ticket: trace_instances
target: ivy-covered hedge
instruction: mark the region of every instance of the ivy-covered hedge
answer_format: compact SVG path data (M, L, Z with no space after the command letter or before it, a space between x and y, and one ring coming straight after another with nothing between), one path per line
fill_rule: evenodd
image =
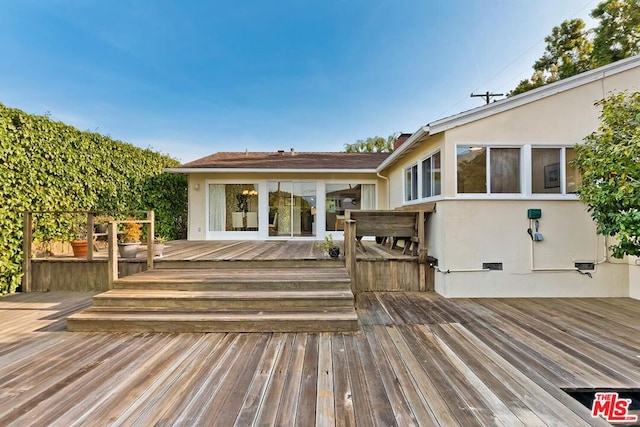
M178 239L186 234L187 184L185 177L161 172L164 167L174 167L179 164L176 160L150 149L142 149L93 132L82 131L60 122L55 122L44 116L35 116L0 104L0 227L0 294L15 291L21 280L23 211L76 210L104 210L109 211L154 210L156 214L156 234ZM63 217L47 216L39 219L36 235L48 239L69 235L69 220Z

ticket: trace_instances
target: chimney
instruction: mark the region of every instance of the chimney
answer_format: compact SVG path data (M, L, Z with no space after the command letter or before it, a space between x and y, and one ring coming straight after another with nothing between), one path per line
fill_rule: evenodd
M412 134L406 133L401 133L396 139L394 142L393 147L394 151L398 149Z
M296 153L294 148L291 148L290 150L291 156L294 156Z
M279 157L280 155L281 157L284 156L285 151L283 150L278 150Z

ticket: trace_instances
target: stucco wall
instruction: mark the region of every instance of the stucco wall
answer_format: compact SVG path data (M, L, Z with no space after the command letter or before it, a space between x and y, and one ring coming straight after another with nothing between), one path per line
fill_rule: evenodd
M206 196L207 192L206 185L207 180L222 180L252 182L286 180L300 181L321 180L328 182L345 182L374 181L377 185L377 192L378 208L383 209L388 209L387 193L387 182L372 173L357 173L351 174L329 173L325 174L309 173L292 173L270 174L227 173L221 174L204 173L200 174L189 174L189 203L188 240L206 240ZM317 238L322 239L325 235L318 233Z
M436 217L442 217L444 233L441 238L443 256L439 260L441 270L452 272L435 274L435 290L446 297L522 297L527 296L550 297L572 296L611 297L627 296L629 288L628 266L626 261L612 260L605 261L605 237L596 235L595 227L583 205L577 201L466 201L448 200L437 203ZM527 231L529 224L527 214L528 208L541 208L540 231L544 236L544 241L532 243ZM531 264L532 245L535 269L554 269L573 268L575 262L589 262L598 263L590 278L573 271L532 271ZM503 262L503 270L486 272L463 272L455 270L481 269L483 262Z
M634 257L629 258L629 295L631 298L640 299L640 258Z

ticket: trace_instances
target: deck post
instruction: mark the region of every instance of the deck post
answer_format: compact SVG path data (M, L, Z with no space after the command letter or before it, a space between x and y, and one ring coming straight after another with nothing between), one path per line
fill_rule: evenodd
M345 250L346 266L350 276L351 282L351 289L355 298L357 289L357 278L356 255L356 221L350 219L345 221Z
M148 221L147 238L147 269L150 270L154 268L154 242L155 238L154 233L154 223L155 219L153 210L147 211L146 216Z
M94 215L90 210L87 214L87 261L93 261L93 239L94 219Z
M118 264L117 241L117 221L110 221L108 225L108 283L109 289L112 289L114 281L118 278Z
M23 267L22 288L22 292L31 292L31 263L32 241L32 236L33 228L32 230L33 214L25 210L24 215L23 242Z

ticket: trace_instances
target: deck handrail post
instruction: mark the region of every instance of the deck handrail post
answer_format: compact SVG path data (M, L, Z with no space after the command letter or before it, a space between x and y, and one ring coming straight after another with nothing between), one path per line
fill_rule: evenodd
M347 267L350 275L351 283L351 289L355 298L357 289L357 278L356 255L356 221L350 219L345 221L346 228L345 237L345 254Z
M147 211L146 216L148 221L147 244L147 269L150 270L154 268L154 242L155 238L154 233L154 227L155 217L154 212L153 210Z
M87 261L93 261L93 242L94 220L94 213L90 210L87 214Z
M116 279L118 279L118 265L117 242L117 231L118 221L110 221L108 225L108 285L109 289L113 289L113 284Z
M22 292L31 292L31 263L32 241L32 234L33 230L32 226L33 220L33 216L32 212L26 211L24 213L23 240L23 267L22 288Z

